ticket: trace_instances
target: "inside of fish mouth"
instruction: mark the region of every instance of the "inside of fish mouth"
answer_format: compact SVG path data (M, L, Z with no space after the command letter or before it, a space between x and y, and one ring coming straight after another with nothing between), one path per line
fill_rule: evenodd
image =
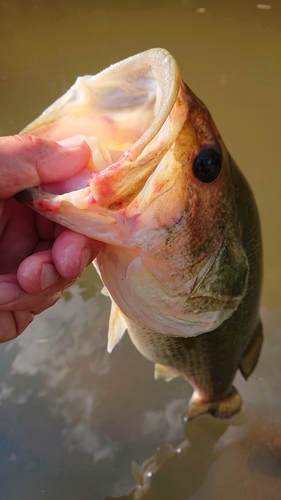
M141 138L144 133L153 123L157 115L162 96L162 91L152 70L146 70L146 74L141 74L132 81L124 83L116 82L116 85L109 85L102 88L92 89L82 82L76 93L65 107L66 116L62 119L58 119L52 130L48 129L48 138L57 141L70 138L78 135L83 136L90 147L92 152L92 157L86 166L72 177L56 183L45 183L38 186L39 190L56 195L60 195L80 190L86 187L93 171L101 171L116 163L127 150L137 141ZM44 139L44 128L43 133L37 132Z
M86 142L88 143L92 151L92 156L89 161L87 165L77 172L74 176L67 178L63 181L51 183L43 183L37 187L39 190L51 194L60 195L79 190L85 188L88 184L90 178L93 171L101 171L111 164L117 162L122 155L124 151L108 151L108 157L110 154L111 163L105 164L100 157L99 161L95 161L94 158L95 153L91 146L92 137L87 138L85 137Z

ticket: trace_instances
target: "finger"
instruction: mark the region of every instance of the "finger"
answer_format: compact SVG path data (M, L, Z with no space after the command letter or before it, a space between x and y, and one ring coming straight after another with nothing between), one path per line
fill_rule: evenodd
M16 312L6 311L0 311L0 343L6 342L14 339L23 332L32 321L34 317L34 313L27 311L20 311Z
M35 316L34 312L32 311L14 311L14 312L10 314L13 314L14 320L16 327L16 336L20 335L28 326L33 320ZM0 320L1 322L1 317Z
M43 240L51 241L55 239L55 231L56 227L58 224L35 212L34 211L35 226L39 237ZM63 227L62 230L64 229Z
M54 243L52 251L52 255L55 266L59 274L64 278L68 280L76 280L81 275L84 270L94 259L97 255L101 247L102 243L95 240L92 240L83 235L74 232L70 230L64 230L58 237Z
M0 198L7 199L25 188L37 186L42 183L55 182L60 182L71 177L81 170L87 163L90 157L90 149L81 135L78 139L78 143L73 148L73 143L64 141L64 145L58 143L54 141L47 141L31 135L19 135L15 136L0 137L0 162L1 166L0 177Z
M0 314L0 343L5 342L16 338L17 336L17 328L15 320L12 312L8 311L1 311Z
M46 250L46 251L33 254L22 261L17 270L17 279L24 291L30 294L37 294L45 291L50 291L59 281L61 281L61 286L65 286L64 280L61 280L60 277L53 263L51 250Z
M34 213L28 206L22 206L12 198L5 201L5 209L3 214L0 218L0 274L14 273L22 260L32 253L39 239L36 229L34 219Z
M48 292L39 294L30 294L23 290L17 282L15 275L2 275L0 278L0 311L32 311L36 314L46 309L54 304L62 295L64 290L69 286L69 282L65 280L62 280L63 284L59 283L59 290L55 290L58 286L57 284L54 286L52 292Z
M78 275L73 277L70 276L64 277L59 274L54 264L51 249L49 249L29 256L21 262L17 271L17 281L24 291L31 294L50 294L62 291L62 292L74 282ZM64 259L64 254L62 250L62 254L58 257ZM0 283L1 281L1 275L0 277Z

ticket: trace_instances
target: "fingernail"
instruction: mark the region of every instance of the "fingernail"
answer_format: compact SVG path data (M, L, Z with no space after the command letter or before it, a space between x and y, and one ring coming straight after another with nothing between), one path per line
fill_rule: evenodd
M59 278L59 274L57 272L53 264L48 263L44 263L46 264L43 264L42 269L40 280L41 286L41 290L44 290L52 286L57 282Z
M57 143L66 148L75 148L79 146L84 142L85 142L85 136L81 135L77 136L74 136L63 140L57 141Z
M19 288L16 284L12 283L8 283L2 282L0 284L0 304L2 305L15 301L19 296Z
M93 260L93 254L90 248L84 248L81 253L81 254L80 273L82 274L85 269Z

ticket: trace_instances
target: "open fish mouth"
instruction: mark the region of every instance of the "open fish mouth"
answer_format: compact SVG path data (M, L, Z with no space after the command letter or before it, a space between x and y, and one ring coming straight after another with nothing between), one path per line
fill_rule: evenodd
M120 210L129 204L143 188L145 184L175 140L185 120L185 106L182 106L180 89L181 81L177 63L165 49L152 49L111 66L97 75L91 76L79 77L74 85L36 120L26 127L22 132L57 141L79 135L84 136L92 151L91 161L80 174L67 182L40 186L40 202L39 193L35 190L29 192L33 200L33 208L46 212L52 212L66 208L70 204L80 209L86 209L90 204L91 210L95 210L94 205L112 210ZM42 191L49 194L43 196Z

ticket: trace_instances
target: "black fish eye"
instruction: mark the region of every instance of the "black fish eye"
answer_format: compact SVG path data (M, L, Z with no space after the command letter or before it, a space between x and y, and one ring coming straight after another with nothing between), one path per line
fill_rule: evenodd
M212 149L206 149L202 149L195 159L193 163L193 174L200 182L205 183L210 183L214 181L219 175L221 171L222 163L222 158L220 154L216 150Z

